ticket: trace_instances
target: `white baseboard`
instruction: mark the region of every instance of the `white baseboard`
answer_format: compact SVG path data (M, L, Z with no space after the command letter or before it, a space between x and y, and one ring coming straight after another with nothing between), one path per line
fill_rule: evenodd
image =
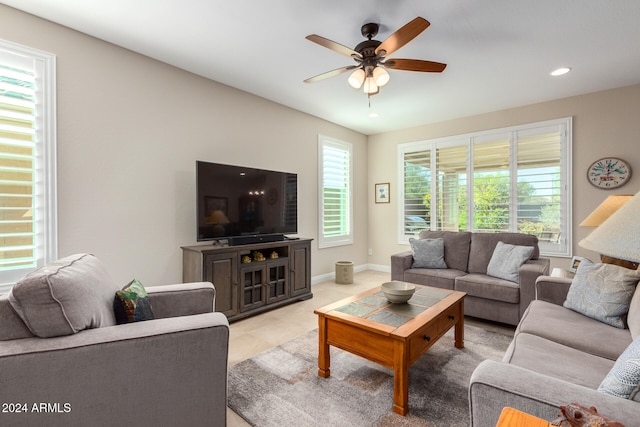
M391 267L387 265L380 265L372 264L368 264L368 270L380 271L381 272L386 272L390 273L391 271Z
M385 272L390 272L391 270L390 266L371 264L363 264L365 265L354 266L354 273L363 272L361 271L371 270ZM335 271L333 272L311 277L311 285L313 285L327 281L335 280Z

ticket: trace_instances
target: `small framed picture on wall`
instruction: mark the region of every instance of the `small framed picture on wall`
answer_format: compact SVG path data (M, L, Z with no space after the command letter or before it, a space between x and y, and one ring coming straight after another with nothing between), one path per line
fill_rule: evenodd
M390 203L390 189L389 191L390 183L376 183L375 186L375 203Z
M571 260L569 271L573 273L576 273L578 267L582 260L586 259L585 258L576 256L573 256Z

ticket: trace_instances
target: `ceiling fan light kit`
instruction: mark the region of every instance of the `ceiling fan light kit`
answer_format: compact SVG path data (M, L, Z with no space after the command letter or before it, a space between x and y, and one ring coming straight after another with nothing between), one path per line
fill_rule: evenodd
M364 88L364 93L371 95L377 94L379 91L379 87L375 82L373 77L367 77L365 80L363 88Z
M424 72L441 72L446 68L446 64L436 62L413 59L386 59L387 55L391 54L411 41L431 24L425 19L417 17L392 34L383 42L373 39L378 32L379 24L373 23L364 24L361 28L361 34L368 39L360 43L353 49L317 35L313 34L305 37L309 40L343 55L351 57L357 64L344 67L321 74L304 80L305 83L311 83L341 74L347 71L355 69L348 79L349 85L355 89L363 88L364 92L369 96L379 93L379 88L390 82L390 76L385 68L397 70Z
M363 69L359 68L358 68L351 74L348 80L348 83L355 89L360 89L364 82L366 75Z
M380 67L375 67L372 72L372 76L375 82L378 86L383 86L388 83L390 79L390 75L389 74L385 69Z

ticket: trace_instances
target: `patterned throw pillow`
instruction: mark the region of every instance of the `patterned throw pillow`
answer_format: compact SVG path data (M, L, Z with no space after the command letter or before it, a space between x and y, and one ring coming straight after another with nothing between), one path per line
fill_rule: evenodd
M121 290L117 291L113 303L116 320L118 324L130 323L134 322L154 319L152 309L144 286L135 278Z
M518 246L509 244L499 241L495 248L487 268L487 275L518 283L519 279L519 270L522 265L529 260L533 253L535 247L529 246Z
M443 269L447 268L446 262L444 260L444 239L440 238L428 239L430 238L422 239L409 238L414 261L412 268L420 268Z
M637 397L640 385L640 337L635 339L619 357L611 370L607 375L598 388L599 392L627 399L637 400Z
M611 264L594 263L585 259L579 265L563 306L584 315L619 328L625 328L626 318L633 295L640 276L638 271L629 269Z

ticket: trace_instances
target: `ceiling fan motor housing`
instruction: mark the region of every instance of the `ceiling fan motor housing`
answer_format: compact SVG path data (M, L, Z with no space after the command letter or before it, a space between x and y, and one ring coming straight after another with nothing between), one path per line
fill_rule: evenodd
M382 43L377 40L373 40L369 39L362 42L357 45L354 50L362 55L362 58L353 58L361 64L365 71L369 72L379 64L381 57L375 53L376 48Z

